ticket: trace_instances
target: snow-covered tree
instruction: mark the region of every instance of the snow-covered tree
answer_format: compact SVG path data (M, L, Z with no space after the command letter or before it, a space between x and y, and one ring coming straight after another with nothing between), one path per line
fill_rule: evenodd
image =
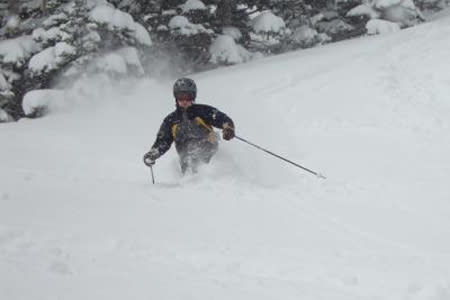
M415 0L414 2L417 7L423 12L426 14L433 13L443 9L449 6L450 5L450 1L448 0Z
M24 78L24 73L27 68L27 62L33 54L40 50L39 46L34 42L30 34L34 24L34 19L40 12L35 11L36 5L32 5L34 1L4 1L0 3L2 9L0 15L1 24L0 31L0 107L3 116L7 115L7 118L3 117L2 121L14 119L18 118L22 112L19 99L22 97L26 88L21 82Z
M140 75L144 73L140 58L152 44L149 34L143 26L133 20L130 15L117 9L103 0L74 0L63 1L58 4L47 3L48 14L32 19L35 28L29 35L19 38L6 40L0 43L0 53L2 77L8 84L0 85L0 96L4 100L0 103L9 102L0 107L17 118L23 114L20 104L24 95L30 90L48 88L54 85L55 81L67 77L74 79L86 72L104 72L113 76Z
M16 119L24 114L21 104L23 97L28 91L53 87L57 79L71 82L84 73L105 73L118 78L132 74L139 76L145 73L167 72L186 73L214 67L244 62L260 55L278 53L365 34L383 34L416 24L424 20L421 10L433 12L448 6L449 0L219 0L0 0L0 121ZM168 67L164 70L160 61L168 61Z
M252 19L251 24L252 28L251 37L251 49L267 53L274 53L281 52L281 45L283 38L291 32L286 28L284 20L280 17L275 15L272 11L266 10L268 11L264 11Z
M209 50L210 56L211 54L210 61L211 63L219 65L222 64L229 65L241 63L248 61L252 58L252 54L242 46L236 43L234 38L229 35L219 35L213 42Z
M381 19L399 24L402 27L408 27L416 24L424 20L419 9L417 8L412 0L377 0L373 2L373 6L376 10L380 12L380 17Z
M412 0L372 0L370 1L363 1L358 5L349 10L346 14L347 17L364 19L366 23L366 28L369 34L374 34L391 32L398 27L401 28L408 27L424 21L424 17L419 9ZM375 21L370 21L373 20L380 20L383 22Z

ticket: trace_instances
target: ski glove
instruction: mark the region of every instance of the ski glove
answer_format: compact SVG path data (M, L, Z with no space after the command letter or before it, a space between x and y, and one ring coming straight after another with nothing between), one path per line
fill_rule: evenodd
M225 123L223 126L222 135L223 133L223 139L228 141L229 140L233 138L235 136L234 129L229 123Z
M159 151L156 149L152 148L149 152L144 155L143 160L144 160L144 164L150 167L154 165L157 158L159 158Z

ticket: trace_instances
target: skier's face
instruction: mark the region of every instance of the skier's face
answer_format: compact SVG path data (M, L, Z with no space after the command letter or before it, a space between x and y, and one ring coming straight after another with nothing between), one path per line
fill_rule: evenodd
M191 106L193 103L193 98L191 94L187 93L181 93L177 95L177 100L176 98L179 107L183 108L187 108Z

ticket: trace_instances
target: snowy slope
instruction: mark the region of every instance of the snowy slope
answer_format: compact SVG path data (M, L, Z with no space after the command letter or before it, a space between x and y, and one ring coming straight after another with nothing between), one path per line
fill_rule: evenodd
M81 299L317 299L450 300L450 189L447 184L450 177L450 125L450 73L448 69L450 17L444 18L388 36L359 39L261 60L247 64L195 75L199 88L198 101L216 106L233 117L241 136L327 176L328 180L321 180L236 140L223 143L215 160L198 175L184 178L179 175L175 151L171 149L154 167L157 185L151 185L149 171L141 162L142 155L151 145L163 117L172 110L171 81L145 80L110 86L104 81L79 83L78 87L64 93L64 100L77 105L62 107L47 118L0 125L0 299L16 300ZM87 111L88 103L95 103L95 110Z

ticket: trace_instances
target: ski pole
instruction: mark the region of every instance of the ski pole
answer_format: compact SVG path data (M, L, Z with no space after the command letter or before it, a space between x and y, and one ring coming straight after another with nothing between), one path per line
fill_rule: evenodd
M238 136L235 136L235 138L252 146L267 153L276 157L295 166L304 170L312 174L313 174L319 178L324 179L326 179L326 177L319 173L311 170L300 165L281 156L274 153L255 144L245 139Z
M155 182L153 170L152 166L150 166L152 181L152 183L155 184Z

